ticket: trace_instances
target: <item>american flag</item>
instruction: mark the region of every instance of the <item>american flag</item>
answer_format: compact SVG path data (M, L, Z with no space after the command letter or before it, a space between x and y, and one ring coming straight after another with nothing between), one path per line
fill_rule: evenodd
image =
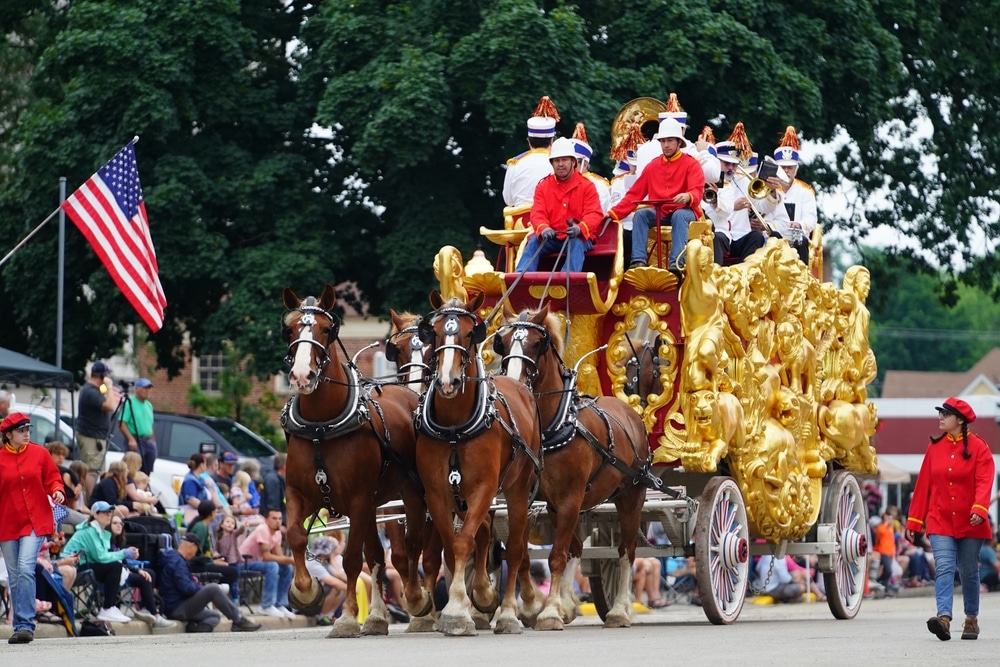
M130 142L64 202L62 207L90 243L120 289L153 333L162 327L166 299L158 277L158 267L152 241L137 168L133 142Z

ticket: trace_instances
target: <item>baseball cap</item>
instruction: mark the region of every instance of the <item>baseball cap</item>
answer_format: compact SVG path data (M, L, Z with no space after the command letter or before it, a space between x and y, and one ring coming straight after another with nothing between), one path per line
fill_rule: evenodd
M185 542L189 542L196 545L196 546L200 547L200 541L198 537L192 533L186 533L181 539Z
M102 513L112 511L114 507L105 501L97 500L91 507L92 513Z
M238 462L238 457L232 452L225 452L221 457L221 462L226 463L234 463Z
M136 388L147 388L155 386L148 378L143 377L138 379L135 383Z
M90 376L95 376L104 377L108 375L108 370L107 365L100 361L96 361L92 366L90 372Z

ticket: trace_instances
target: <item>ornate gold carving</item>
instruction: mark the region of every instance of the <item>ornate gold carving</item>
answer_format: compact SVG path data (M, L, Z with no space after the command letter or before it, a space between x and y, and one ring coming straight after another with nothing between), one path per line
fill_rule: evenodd
M464 268L461 253L455 248L451 246L444 246L435 257L433 267L435 277L439 280L441 296L447 301L452 298L457 298L463 303L468 302L468 294L463 284Z
M670 311L670 304L654 301L646 296L634 296L626 303L620 303L613 306L613 313L624 320L615 323L614 330L608 340L608 348L605 353L607 366L614 395L630 404L642 417L648 431L652 431L656 420L656 412L673 399L678 366L676 339L665 320ZM645 347L659 359L660 374L654 390L642 394L625 392L628 362L641 353Z
M675 288L677 284L677 279L675 275L664 269L658 269L654 267L641 267L628 270L624 275L624 280L639 290L650 292L665 292Z

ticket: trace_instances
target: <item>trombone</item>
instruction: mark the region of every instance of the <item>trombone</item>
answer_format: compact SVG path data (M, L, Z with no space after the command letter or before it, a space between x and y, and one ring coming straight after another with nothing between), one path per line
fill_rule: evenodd
M765 180L761 178L751 175L746 169L746 165L741 161L737 168L740 173L750 179L750 183L745 191L733 177L732 183L747 200L753 213L770 234L776 234L776 229L767 221L754 204L754 200L762 200L767 196L768 188Z

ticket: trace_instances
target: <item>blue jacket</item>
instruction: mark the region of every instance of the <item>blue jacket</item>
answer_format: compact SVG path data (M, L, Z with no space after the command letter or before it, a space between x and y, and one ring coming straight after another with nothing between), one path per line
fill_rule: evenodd
M160 568L158 586L163 603L163 610L168 617L183 602L197 593L200 587L193 575L187 562L178 551L171 549L165 549L160 552Z

